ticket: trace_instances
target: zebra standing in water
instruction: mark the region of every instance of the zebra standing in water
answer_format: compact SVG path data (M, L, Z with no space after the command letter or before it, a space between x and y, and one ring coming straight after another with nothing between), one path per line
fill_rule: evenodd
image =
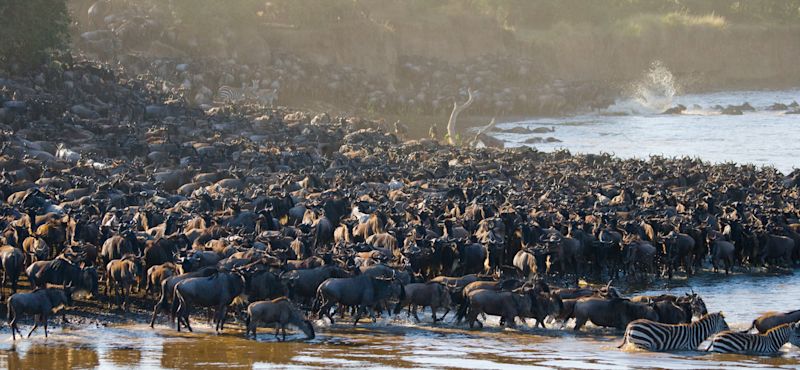
M796 322L779 326L770 330L763 334L752 334L740 332L727 331L719 334L714 337L708 351L719 353L742 353L764 355L777 353L785 343L790 342L795 345L798 345L798 330L799 326Z
M706 314L697 321L691 323L674 325L660 323L644 319L636 320L628 323L621 348L630 343L640 348L652 351L696 350L699 345L711 335L729 329L722 312Z

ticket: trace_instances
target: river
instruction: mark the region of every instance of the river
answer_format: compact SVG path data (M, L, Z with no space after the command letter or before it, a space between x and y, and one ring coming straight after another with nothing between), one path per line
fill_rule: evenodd
M230 325L225 334L215 335L209 326L198 323L196 333L179 333L161 324L154 330L141 324L104 327L85 327L70 329L53 328L47 340L39 330L32 338L12 342L6 328L0 335L0 367L14 369L65 369L88 368L117 369L200 369L373 368L397 369L402 368L504 369L523 368L656 368L677 369L800 368L800 350L787 344L779 356L710 355L701 352L657 353L618 350L617 345L622 341L619 333L593 327L577 334L567 329L534 329L522 325L516 330L498 328L496 319L490 318L485 330L472 330L450 322L433 326L427 313L420 325L407 321L403 312L399 318L384 318L375 323L361 324L356 328L338 322L334 327L317 320L317 338L304 342L301 334L293 332L286 343L275 343L271 329L261 329L258 341L244 339L236 325ZM795 309L800 292L800 276L730 275L705 273L688 280L683 280L671 286L642 292L648 294L668 291L678 295L693 290L703 296L710 311L723 311L732 328L746 328L757 315L766 311Z
M649 105L640 99L625 99L603 111L566 117L541 118L498 124L498 128L509 129L516 127L536 128L541 127L554 128L555 132L534 134L492 133L493 136L504 141L507 147L530 145L544 151L566 149L573 153L611 153L622 158L646 158L651 155L696 157L716 163L727 162L772 166L786 174L799 165L800 147L800 115L765 109L776 102L787 104L800 100L800 90L781 91L743 91L685 95L659 99L657 104ZM713 106L739 105L746 102L756 108L756 112L746 112L742 115L722 115ZM660 114L666 107L682 104L689 108L683 114L669 115ZM562 142L524 144L533 137L554 137Z

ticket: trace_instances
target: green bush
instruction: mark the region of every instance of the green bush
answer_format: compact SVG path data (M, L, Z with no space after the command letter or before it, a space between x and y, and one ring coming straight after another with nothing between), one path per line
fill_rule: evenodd
M66 2L62 0L5 0L0 2L0 47L0 70L17 70L22 71L33 68L42 62L49 52L66 48L68 40L68 33L69 19Z

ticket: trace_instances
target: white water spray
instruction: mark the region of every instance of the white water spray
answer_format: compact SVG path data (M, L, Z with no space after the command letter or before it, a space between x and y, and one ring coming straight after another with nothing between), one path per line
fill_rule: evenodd
M677 84L673 75L664 65L659 59L651 63L649 68L640 79L632 83L627 90L627 99L618 102L613 106L609 108L609 111L630 113L631 114L651 114L660 113L671 107L678 90Z

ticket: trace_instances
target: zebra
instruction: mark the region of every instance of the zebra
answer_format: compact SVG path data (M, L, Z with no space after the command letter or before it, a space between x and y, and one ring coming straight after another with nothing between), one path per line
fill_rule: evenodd
M729 329L722 313L718 312L704 315L697 321L690 323L673 325L660 323L644 319L635 320L629 323L626 329L623 343L617 348L621 348L630 343L637 347L651 351L696 350L699 345L711 335Z
M236 103L253 98L254 94L257 90L261 80L252 80L252 86L248 87L244 82L241 88L235 88L225 85L221 86L217 91L217 95L222 102L231 103Z
M270 107L274 106L278 97L278 89L271 89L273 90L265 89L260 89L254 92L255 99L259 104Z
M236 103L244 100L248 97L250 89L244 86L241 88L234 88L226 85L222 85L217 91L217 95L222 102L231 103Z
M745 353L750 354L765 355L777 353L785 343L790 342L796 345L798 340L798 329L799 327L797 323L788 323L769 330L763 334L752 334L740 332L728 331L720 333L714 337L707 351L719 353Z

